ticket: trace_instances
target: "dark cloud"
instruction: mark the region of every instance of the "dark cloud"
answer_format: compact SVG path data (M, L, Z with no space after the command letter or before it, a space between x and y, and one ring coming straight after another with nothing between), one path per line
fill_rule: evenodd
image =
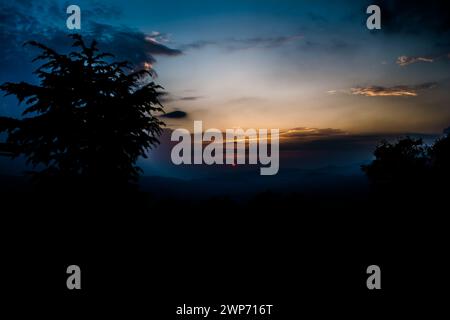
M300 46L301 50L316 51L320 51L328 53L332 52L335 54L339 53L346 54L354 54L361 47L357 43L346 40L334 38L331 38L326 41L315 39L309 39L302 42Z
M338 162L347 163L358 162L361 164L371 159L376 146L383 140L391 141L395 141L402 137L409 136L415 138L422 138L426 143L434 140L440 135L432 134L426 134L409 132L399 134L352 134L348 133L342 134L332 134L310 139L304 139L297 137L287 140L280 139L280 158L284 155L283 164L289 162L285 157L291 157L291 163L315 165L321 165L319 164L329 165L333 163L333 158L341 160Z
M162 92L160 96L160 101L164 103L179 101L194 101L204 98L201 96L178 96L171 94L167 92Z
M160 116L161 117L163 118L176 119L186 118L187 117L187 113L186 112L177 110L178 111L174 111L166 113Z
M202 49L209 46L217 45L220 44L216 41L213 41L199 40L182 46L182 50L197 49Z
M142 64L146 62L151 64L157 61L153 56L175 56L183 54L180 50L170 48L163 44L156 41L152 34L146 34L138 30L122 26L118 27L110 25L97 23L92 23L86 34L88 36L97 39L103 50L113 53L116 57L127 60L137 65Z
M103 18L108 19L116 19L122 16L122 12L119 8L112 5L110 5L104 2L100 4L101 3L92 2L91 4L90 2L90 7L86 9L82 8L84 17L95 17L95 19ZM68 4L63 7L66 7L70 4L66 3Z
M250 49L253 48L274 48L282 46L299 40L304 37L301 35L293 35L289 36L263 37L246 38L242 39L235 38L223 40L222 41L216 40L201 40L190 43L182 46L182 50L197 49L202 49L209 46L216 46L230 51Z
M351 93L354 95L361 95L370 97L381 96L417 96L419 91L433 88L437 86L437 82L428 82L430 83L425 83L413 86L409 86L403 85L389 87L377 86L371 86L359 87L351 88Z
M29 48L22 48L23 43L29 40L41 42L58 51L65 52L72 41L66 36L72 32L65 28L66 13L64 4L46 1L38 5L31 2L22 1L20 2L1 2L0 7L0 40L1 44L0 49L1 60L0 65L5 73L17 72L17 68L22 69L32 67L28 63L33 56L34 52L28 52ZM94 2L82 11L83 16L81 33L86 39L95 38L99 43L100 49L114 54L118 60L125 60L142 67L146 61L148 67L156 61L155 56L176 56L183 53L179 50L170 48L160 40L164 40L163 35L158 33L147 34L139 30L122 26L115 26L98 22L103 18L108 19L120 16L120 11L115 7Z
M200 96L188 96L184 97L181 97L177 100L182 101L192 101L197 100L203 98Z
M423 1L423 0L379 0L375 1L369 1L368 4L375 4L379 6L381 10L382 28L385 31L390 33L431 34L441 34L450 32L450 2L446 0Z
M273 48L297 41L304 37L301 35L293 35L291 36L265 37L259 37L243 39L235 39L231 41L227 46L227 48L244 49L257 47L268 48Z
M257 103L261 103L267 100L263 98L255 96L241 96L243 97L239 97L231 99L226 102L229 104L240 104Z

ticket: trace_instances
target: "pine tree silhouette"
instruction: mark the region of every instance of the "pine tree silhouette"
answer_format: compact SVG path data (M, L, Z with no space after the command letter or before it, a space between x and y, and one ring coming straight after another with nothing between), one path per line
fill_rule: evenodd
M87 46L80 35L70 35L74 40L73 47L78 48L69 54L60 54L43 44L31 41L26 44L39 48L42 52L33 61L45 61L35 72L41 83L37 85L24 82L16 83L5 82L0 87L8 95L15 95L21 104L26 104L22 119L0 117L0 131L7 131L8 135L6 143L7 149L14 158L23 154L34 168L33 176L37 182L55 184L63 182L87 184L91 186L123 187L135 183L142 170L135 163L140 156L145 157L148 151L159 143L158 138L162 131L163 122L154 116L154 112L163 112L163 107L159 101L161 87L150 81L142 81L151 77L152 73L147 70L133 71L130 64L126 61L109 63L104 59L114 55L99 52L96 41Z

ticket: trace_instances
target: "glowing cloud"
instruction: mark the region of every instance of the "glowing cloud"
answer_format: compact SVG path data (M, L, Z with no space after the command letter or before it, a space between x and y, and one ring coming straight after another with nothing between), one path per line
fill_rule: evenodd
M391 87L373 86L361 87L351 88L351 93L354 95L361 95L369 97L382 96L393 96L397 97L402 96L417 96L419 90L422 90L434 88L437 84L433 82L434 83L426 83L415 86L395 86Z
M421 62L430 62L430 63L434 61L434 58L432 57L419 57L421 56L414 57L404 56L400 56L399 58L398 56L396 63L401 66L406 66L414 63Z

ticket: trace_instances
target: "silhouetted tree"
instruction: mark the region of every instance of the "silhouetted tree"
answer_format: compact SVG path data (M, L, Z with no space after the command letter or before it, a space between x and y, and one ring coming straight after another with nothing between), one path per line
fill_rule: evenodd
M430 146L425 145L421 139L413 139L409 137L399 140L395 143L390 143L386 141L382 141L376 148L374 152L375 159L368 165L362 166L362 170L366 173L368 177L377 190L391 191L395 188L399 187L404 190L414 190L420 192L434 192L438 190L442 191L442 187L447 185L450 177L450 137L448 134L438 139ZM401 189L397 189L400 193Z
M429 150L429 154L432 170L434 180L438 180L443 183L448 183L450 176L450 134L447 133L447 135L438 139Z
M427 151L421 139L414 139L407 137L398 141L394 144L384 140L377 146L374 152L375 160L369 165L362 166L363 171L366 173L371 180L377 183L405 182L416 179L423 174L426 167L427 159Z
M146 153L159 142L157 137L161 134L163 123L153 114L164 110L158 99L161 87L150 81L143 81L153 75L147 70L133 71L128 62L108 62L104 60L112 54L98 52L96 40L87 47L80 35L70 35L74 40L73 46L78 49L68 54L60 54L42 44L32 41L26 44L39 48L42 52L33 61L41 60L45 62L34 72L40 80L39 85L22 82L18 83L4 83L0 88L8 95L15 95L20 103L26 104L22 119L0 117L0 131L8 131L7 143L14 157L25 155L29 163L39 170L33 174L39 181L88 181L90 185L124 186L136 181L141 170L135 163L140 156L146 157Z

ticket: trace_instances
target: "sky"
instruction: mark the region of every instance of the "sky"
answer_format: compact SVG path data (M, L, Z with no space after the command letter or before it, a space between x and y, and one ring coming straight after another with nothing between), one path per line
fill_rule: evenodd
M34 81L31 72L35 66L30 62L36 52L21 46L25 40L35 39L64 52L69 43L65 9L72 3L81 7L81 34L99 40L100 48L115 54L119 60L127 59L139 67L152 68L158 75L155 81L163 86L166 93L162 99L167 113L164 119L169 129L182 128L192 129L193 120L202 120L205 128L274 128L295 133L308 141L328 139L328 146L355 136L371 138L353 144L355 149L382 136L410 133L425 134L440 134L450 123L450 11L446 1L380 1L220 0L182 0L122 1L116 0L76 1L0 1L0 69L0 81ZM381 7L381 30L369 30L366 26L366 7L375 3ZM0 115L19 116L21 111L13 97L0 99Z

